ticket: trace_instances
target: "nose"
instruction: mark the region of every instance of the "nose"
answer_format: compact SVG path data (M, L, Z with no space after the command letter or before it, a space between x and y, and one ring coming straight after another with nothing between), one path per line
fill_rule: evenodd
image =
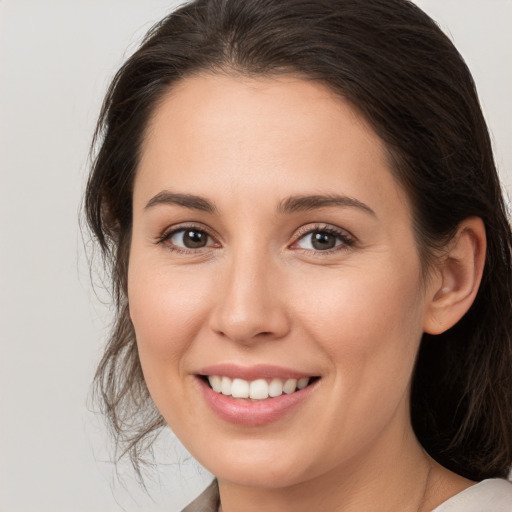
M210 327L214 332L239 344L250 345L259 341L280 339L288 334L290 327L290 322L287 312L286 302L283 296L283 276L279 269L277 264L272 264L269 259L253 253L249 255L245 254L234 255L219 275L219 286L216 304L212 311L210 322Z

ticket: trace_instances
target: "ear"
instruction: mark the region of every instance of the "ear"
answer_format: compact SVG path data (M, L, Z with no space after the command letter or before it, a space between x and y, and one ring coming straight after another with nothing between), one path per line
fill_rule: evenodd
M486 236L483 221L477 217L472 217L463 221L460 225L455 236L448 245L445 252L440 258L434 271L435 276L429 289L430 302L428 304L423 326L426 333L433 334L440 334L455 325L469 309L475 299L481 280L485 261L486 245Z

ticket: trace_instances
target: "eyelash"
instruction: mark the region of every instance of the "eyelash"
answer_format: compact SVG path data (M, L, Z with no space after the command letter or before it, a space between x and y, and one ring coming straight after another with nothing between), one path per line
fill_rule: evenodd
M296 244L308 235L316 232L323 233L333 236L340 240L340 244L330 249L324 250L300 249L302 248L294 249L318 256L326 256L339 251L345 251L353 247L356 241L353 236L346 231L331 225L321 224L317 224L312 227L308 226L303 228L300 228L295 237L295 240L292 245Z
M172 252L179 254L197 254L197 251L204 249L210 249L211 246L204 247L196 249L180 247L173 244L168 243L174 235L183 231L189 230L206 234L212 241L214 237L208 230L201 226L194 224L189 225L182 225L175 227L169 231L165 231L156 241L157 245L166 245L166 248Z
M318 225L304 227L299 229L295 236L295 240L289 247L293 246L310 234L317 232L323 233L334 236L342 243L330 249L323 250L305 249L300 248L293 249L317 256L322 256L331 254L340 251L347 250L355 244L355 239L344 230L325 224L316 224ZM168 243L173 236L183 231L188 230L199 232L204 234L212 240L215 238L208 230L201 226L191 224L189 225L181 225L163 233L156 241L156 245L166 245L168 250L178 254L194 254L203 249L209 249L213 246L208 246L195 249L191 248L184 248Z

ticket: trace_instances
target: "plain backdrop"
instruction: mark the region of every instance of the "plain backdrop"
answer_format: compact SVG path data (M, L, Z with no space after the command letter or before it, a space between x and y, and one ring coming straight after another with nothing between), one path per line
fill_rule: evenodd
M79 209L89 164L88 149L106 85L125 58L132 53L146 30L180 2L167 0L0 0L0 512L178 511L208 483L210 476L190 459L169 432L157 446L158 474L149 483L151 497L142 492L126 463L116 469L110 461L109 442L100 418L87 406L90 384L109 326L108 294L91 288L87 261L78 224ZM492 135L500 174L507 191L512 188L512 0L417 0L453 39L473 72Z

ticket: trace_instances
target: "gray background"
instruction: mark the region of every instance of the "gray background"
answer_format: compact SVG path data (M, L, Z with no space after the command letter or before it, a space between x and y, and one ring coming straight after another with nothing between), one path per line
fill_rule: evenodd
M88 167L88 148L103 94L113 73L133 50L146 30L179 2L164 0L0 0L0 512L172 511L179 511L207 482L210 476L187 458L186 453L169 433L158 446L159 472L150 483L151 499L140 490L127 465L119 466L120 480L109 460L109 444L100 418L88 409L87 399L90 383L109 326L108 294L92 290L77 218ZM493 137L500 174L507 190L512 188L512 0L417 0L420 5L451 35L473 72Z

